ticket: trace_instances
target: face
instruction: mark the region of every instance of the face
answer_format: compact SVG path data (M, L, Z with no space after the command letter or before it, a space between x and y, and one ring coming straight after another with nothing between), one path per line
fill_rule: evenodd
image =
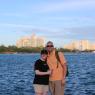
M54 47L52 43L48 43L46 46L47 49L50 53L54 48Z
M46 60L48 55L46 54L42 54L41 57L43 60Z

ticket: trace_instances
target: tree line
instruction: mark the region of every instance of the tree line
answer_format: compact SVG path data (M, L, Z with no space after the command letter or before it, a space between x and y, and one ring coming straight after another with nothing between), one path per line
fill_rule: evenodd
M1 45L0 48L0 53L38 53L45 47L30 47L32 48L28 47L23 47L19 48L15 46L7 46ZM57 48L58 51L67 52L78 52L78 50L72 50L61 48ZM84 51L89 52L91 52L87 50L83 51L86 52Z
M1 45L0 48L0 53L16 53L14 52L21 53L38 53L45 47L30 47L32 48L28 47L23 47L19 48L15 46L7 46ZM70 50L61 48L56 49L59 51L60 51L60 50L64 52L70 52Z

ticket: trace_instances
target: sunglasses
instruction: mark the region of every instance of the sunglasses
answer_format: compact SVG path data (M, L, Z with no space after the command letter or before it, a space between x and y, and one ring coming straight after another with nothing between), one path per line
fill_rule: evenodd
M52 45L48 45L45 47L55 47Z

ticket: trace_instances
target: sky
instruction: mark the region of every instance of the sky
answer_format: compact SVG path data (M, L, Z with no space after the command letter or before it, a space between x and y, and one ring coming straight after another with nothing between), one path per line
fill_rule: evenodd
M49 40L53 41L55 45L55 46L60 47L64 46L64 45L76 40L88 40L94 43L95 41L95 0L0 0L0 45L7 45L5 46L11 45L15 45L17 40L25 36L30 36L34 33L38 36L43 36L47 39L45 40L46 42Z

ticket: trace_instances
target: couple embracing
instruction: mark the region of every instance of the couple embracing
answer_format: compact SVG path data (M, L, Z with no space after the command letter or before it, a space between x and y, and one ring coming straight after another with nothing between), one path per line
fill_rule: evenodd
M35 75L33 83L34 90L36 95L48 95L48 92L50 88L50 91L51 95L64 95L64 90L66 75L67 71L66 60L62 52L57 52L57 51L54 47L53 43L54 42L48 41L45 47L45 49L41 50L41 55L40 59L38 59L35 63L34 67Z

